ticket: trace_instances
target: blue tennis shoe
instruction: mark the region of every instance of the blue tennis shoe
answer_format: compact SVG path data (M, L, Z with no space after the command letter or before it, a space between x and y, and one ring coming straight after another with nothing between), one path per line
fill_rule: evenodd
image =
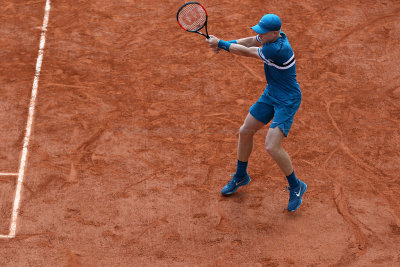
M247 174L243 177L239 177L235 174L231 180L221 191L222 195L228 195L232 194L241 186L243 186L249 184L251 180L248 174Z
M302 197L306 190L307 190L307 186L306 183L305 183L300 180L299 181L299 186L293 189L289 187L287 188L289 191L290 196L288 205L287 207L288 211L292 212L298 209L300 206L302 202Z

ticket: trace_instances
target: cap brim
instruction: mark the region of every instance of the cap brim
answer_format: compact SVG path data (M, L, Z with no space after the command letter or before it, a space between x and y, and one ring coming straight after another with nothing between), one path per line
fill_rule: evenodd
M270 31L263 29L258 25L256 25L250 28L253 29L256 33L260 34L264 34Z

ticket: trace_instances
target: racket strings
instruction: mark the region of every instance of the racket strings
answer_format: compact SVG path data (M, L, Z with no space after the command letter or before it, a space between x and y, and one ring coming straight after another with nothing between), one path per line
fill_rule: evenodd
M200 5L196 4L188 4L181 9L178 15L178 19L181 25L187 30L192 31L196 31L201 29L205 24L207 19L207 15L205 11Z

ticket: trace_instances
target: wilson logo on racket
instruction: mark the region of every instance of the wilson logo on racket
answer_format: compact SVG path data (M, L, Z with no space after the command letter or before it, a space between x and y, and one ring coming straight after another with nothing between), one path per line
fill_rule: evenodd
M196 8L194 8L191 13L188 13L182 16L181 19L183 23L187 25L191 25L195 23L196 21L201 20L202 11L200 7ZM201 27L202 26L201 24L197 24L197 27Z
M207 27L207 21L208 17L205 8L200 3L196 2L190 2L183 4L179 9L177 13L177 20L179 25L185 30L189 32L192 32L200 34L204 36L208 39L209 38ZM204 27L207 34L205 34L199 31Z

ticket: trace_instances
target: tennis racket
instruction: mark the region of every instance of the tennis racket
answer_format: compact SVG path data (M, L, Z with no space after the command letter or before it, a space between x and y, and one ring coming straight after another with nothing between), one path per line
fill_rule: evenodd
M179 25L185 30L189 32L193 32L202 35L208 39L210 38L208 34L207 26L207 22L208 16L206 10L203 5L197 2L188 2L179 8L177 15L177 20ZM199 31L205 27L205 34Z

